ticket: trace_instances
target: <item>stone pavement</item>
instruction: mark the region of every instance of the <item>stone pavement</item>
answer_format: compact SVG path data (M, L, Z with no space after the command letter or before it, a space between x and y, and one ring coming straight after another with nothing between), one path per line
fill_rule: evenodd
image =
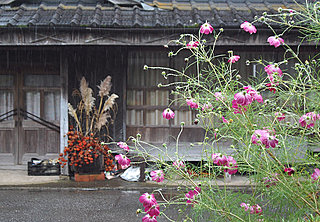
M116 178L108 180L103 181L83 182L76 182L71 180L66 176L28 176L27 171L27 165L19 165L17 166L0 166L0 189L73 189L106 190L147 190L160 188L164 184L166 189L175 189L179 186L191 185L186 183L183 181L178 179L173 182L165 181L160 184L153 181L139 182L132 182L126 181L120 178ZM251 190L250 180L246 177L242 176L235 175L237 176L232 176L231 180L225 182L223 178L219 179L216 181L212 181L212 184L222 187L226 184L228 189L242 189ZM195 182L199 183L200 181Z

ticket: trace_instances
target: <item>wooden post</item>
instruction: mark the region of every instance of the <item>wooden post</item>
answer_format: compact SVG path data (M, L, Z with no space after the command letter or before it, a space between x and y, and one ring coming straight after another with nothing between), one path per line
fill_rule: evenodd
M60 151L62 154L66 145L67 147L68 141L67 133L68 131L68 58L66 55L67 52L63 49L61 49L60 54L60 84L61 88L60 111ZM68 169L68 167L63 167L61 173L63 175L67 175L69 174Z

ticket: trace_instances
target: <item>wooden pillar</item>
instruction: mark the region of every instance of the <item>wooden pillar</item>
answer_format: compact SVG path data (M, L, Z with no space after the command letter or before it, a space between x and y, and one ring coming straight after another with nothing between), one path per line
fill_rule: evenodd
M68 80L68 59L66 50L62 49L61 48L60 55L60 87L61 91L60 106L60 151L62 154L66 145L67 147L68 141L67 133L68 131ZM65 175L69 175L68 168L69 167L65 167L63 168L62 169L61 174Z

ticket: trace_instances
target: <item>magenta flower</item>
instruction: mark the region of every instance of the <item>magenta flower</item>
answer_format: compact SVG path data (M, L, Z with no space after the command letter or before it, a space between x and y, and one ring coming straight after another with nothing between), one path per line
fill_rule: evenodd
M256 205L250 206L249 209L250 210L250 214L257 214L261 215L262 213L262 209L257 203Z
M233 56L232 56L228 59L228 63L234 63L240 59L240 56L236 55Z
M220 153L213 153L212 156L213 163L219 166L225 166L227 164L228 158L224 155L223 155Z
M156 171L151 171L150 175L151 175L152 180L158 182L162 182L164 179L164 172L161 170L154 170Z
M149 214L151 216L155 216L153 217L159 216L160 212L160 208L158 204L157 203L153 203L155 204L147 206L145 208L145 212Z
M241 209L242 208L244 208L245 212L246 211L249 209L249 205L243 202L240 204Z
M237 113L241 114L246 111L246 108L238 105L237 101L235 100L233 100L232 103L232 107L234 110L234 114L238 114Z
M248 94L253 98L251 99L255 100L260 103L263 103L263 99L261 95L254 89L249 85L247 86L242 87L245 89L247 94Z
M267 83L266 85L271 92L275 93L276 92L276 88L275 88L278 84L271 83Z
M239 105L246 106L252 103L253 99L251 95L247 93L243 92L239 92L234 95L234 99L237 104Z
M195 102L194 99L190 98L192 99L186 99L186 101L188 106L189 104L190 108L194 108L197 109L198 107L198 103Z
M196 186L194 190L190 190L186 195L185 193L185 196L187 200L186 202L190 204L196 203L198 202L194 201L196 195L197 197L198 193L199 195L201 191L201 188L197 187Z
M276 48L283 44L284 44L284 40L281 38L277 36L270 36L267 40L269 43L271 47L272 45Z
M211 111L213 107L212 104L207 102L208 103L203 104L202 109L202 111Z
M270 147L274 148L277 146L278 142L274 134L274 132L271 133L270 130L264 129L262 130L255 130L255 131L251 138L251 142L254 144L259 145L264 145L266 149Z
M226 166L228 168L223 171L230 173L229 174L231 175L236 173L237 171L238 166L236 160L234 160L234 158L230 156L228 156Z
M302 116L299 120L299 122L302 127L306 127L308 129L312 127L314 127L315 122L320 119L320 115L318 113L318 115L313 112L310 112Z
M186 167L185 166L184 162L181 160L177 160L173 162L173 166L177 167L175 168L178 169Z
M222 119L223 123L227 123L228 125L229 121L222 116Z
M222 94L221 92L215 92L214 95L215 96L217 101L225 101L226 99Z
M320 175L320 171L317 167L315 170L314 168L314 172L311 176L312 179L314 180L318 180Z
M250 23L246 21L239 26L245 31L250 33L250 34L258 32L257 31L257 30L255 26Z
M288 173L289 177L290 176L294 173L294 169L292 168L286 168L285 167L284 172Z
M125 142L118 142L117 144L118 146L126 151L130 151L129 147L128 146Z
M278 121L283 121L285 118L285 114L284 114L280 112L276 112L275 114L275 118L276 117Z
M121 166L122 169L126 169L127 168L130 166L130 161L131 163L130 159L125 156L126 155L118 154L120 155L116 155L115 158Z
M190 41L186 46L187 49L193 49L198 47L199 43L198 41Z
M139 197L139 202L141 202L145 208L146 207L151 206L155 204L156 202L157 204L157 202L153 194L145 193Z
M163 118L170 120L168 119L173 119L175 115L175 114L170 108L166 108L163 112L163 114L162 112Z
M156 217L157 216L151 216L148 214L146 215L142 218L142 222L157 222Z
M200 33L205 34L207 35L212 33L213 32L213 28L210 24L206 22L207 23L203 23L205 24L201 25L200 29Z
M249 205L251 204L242 203L239 205L243 208L244 208L245 211L248 211L249 209L251 215L252 214L257 214L261 215L262 213L262 208L257 204L256 204L252 206Z
M273 83L274 79L274 75L276 75L280 77L282 77L283 73L279 66L271 64L267 65L264 69L267 73L269 76L270 81L272 81Z

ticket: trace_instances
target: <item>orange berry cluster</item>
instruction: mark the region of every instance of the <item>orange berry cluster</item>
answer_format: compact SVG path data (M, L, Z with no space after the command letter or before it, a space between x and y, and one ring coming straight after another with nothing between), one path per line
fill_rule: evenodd
M102 145L98 139L99 138L94 138L92 133L88 136L83 136L79 131L71 130L67 133L68 137L68 146L65 148L63 153L60 153L59 161L62 168L69 162L69 166L81 167L89 164L93 164L95 159L102 155L104 160L104 164L106 171L111 171L114 167L114 159L113 155L109 153L109 148L106 144Z

